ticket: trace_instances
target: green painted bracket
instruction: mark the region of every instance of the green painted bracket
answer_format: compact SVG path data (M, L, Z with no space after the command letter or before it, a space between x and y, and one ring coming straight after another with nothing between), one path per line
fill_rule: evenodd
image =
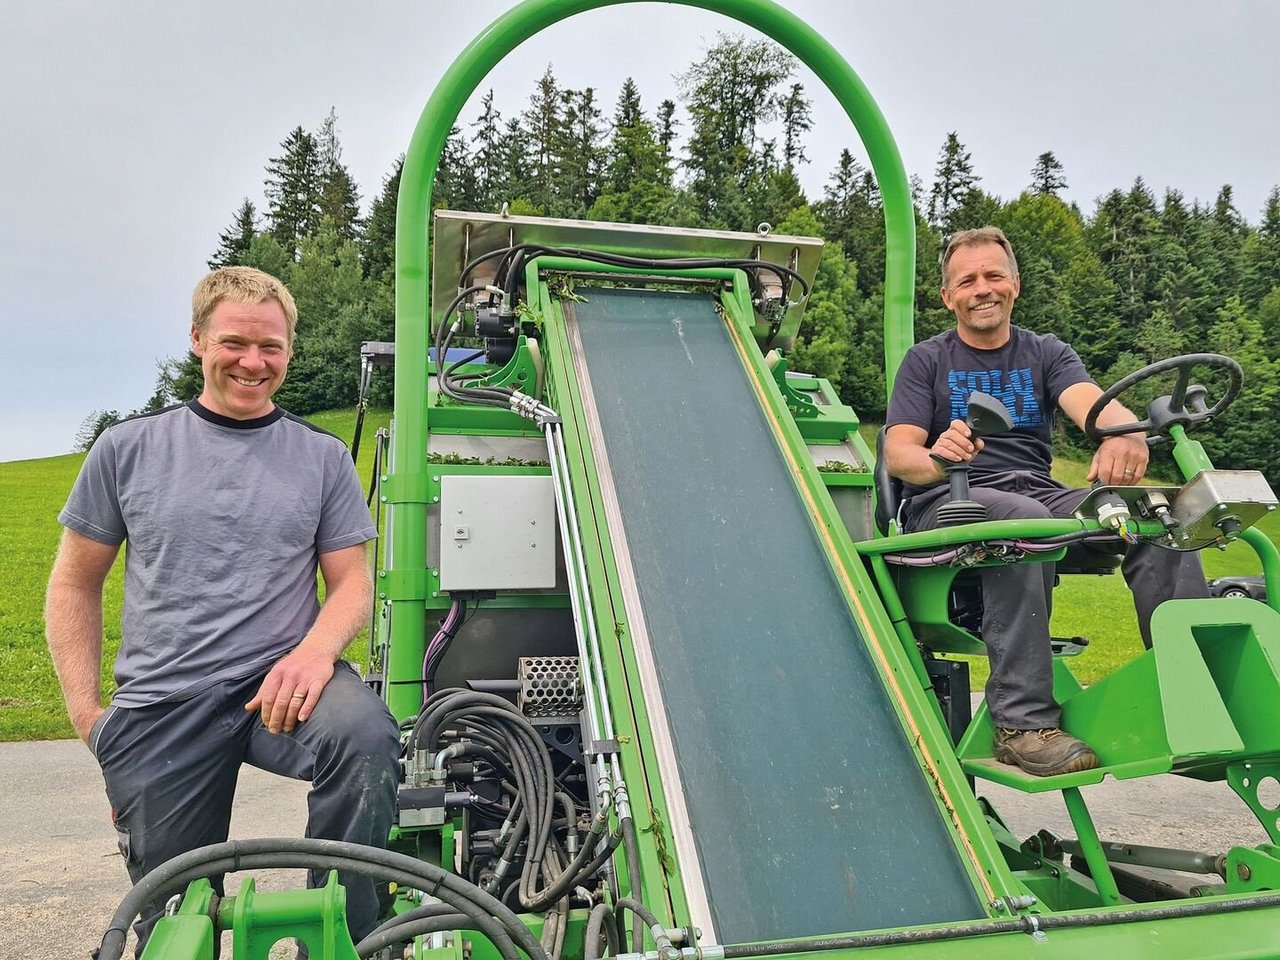
M787 359L780 353L771 353L770 358L766 358L771 373L783 397L789 412L795 417L807 419L818 417L819 409L812 399L794 388L787 380Z
M1273 844L1280 844L1280 808L1263 802L1260 796L1260 784L1268 780L1280 784L1280 760L1264 761L1246 761L1227 765L1226 778L1233 789L1250 808L1270 837Z
M269 960L272 946L286 937L298 938L307 945L309 957L313 960L359 960L345 922L345 889L339 884L336 871L330 871L326 884L321 888L257 894L253 877L244 879L236 896L222 900L218 913L220 925L232 928L232 955L239 960Z
M531 395L537 395L541 378L541 361L536 340L519 335L516 349L510 360L498 371L477 381L475 385L481 387L507 387L517 389Z
M212 912L214 894L209 880L202 878L189 883L176 914L163 916L157 923L140 960L215 960L215 934Z
M382 476L380 498L382 502L390 504L407 503L425 504L431 502L431 482L428 474L416 472L398 472Z
M426 568L420 569L402 569L383 570L379 572L376 588L380 600L425 600L430 594L430 573Z
M1227 889L1229 893L1237 893L1280 890L1280 846L1264 842L1254 848L1232 847L1227 856Z

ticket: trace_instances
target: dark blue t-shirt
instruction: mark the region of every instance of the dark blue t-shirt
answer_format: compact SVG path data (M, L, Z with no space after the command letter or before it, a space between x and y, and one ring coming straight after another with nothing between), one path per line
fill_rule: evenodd
M1014 470L1026 470L1049 475L1051 462L1052 418L1062 392L1076 383L1093 382L1075 351L1052 334L1036 334L1012 325L1008 342L994 350L975 348L963 343L954 328L910 348L897 374L886 417L887 428L902 423L927 430L926 446L931 446L954 419L965 419L969 395L976 390L988 393L1003 402L1015 426L1009 434L984 438L984 449L972 460L971 478ZM925 488L907 485L904 495L911 496Z

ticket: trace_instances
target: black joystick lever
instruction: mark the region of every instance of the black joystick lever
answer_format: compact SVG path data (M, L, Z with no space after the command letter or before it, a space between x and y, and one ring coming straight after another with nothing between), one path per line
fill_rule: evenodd
M984 521L987 515L986 506L971 500L968 475L970 463L966 461L952 461L931 453L930 458L947 472L950 486L949 500L938 508L936 525L944 527ZM974 391L969 398L965 422L970 429L972 440L1008 432L1014 427L1005 405L993 396L980 391Z

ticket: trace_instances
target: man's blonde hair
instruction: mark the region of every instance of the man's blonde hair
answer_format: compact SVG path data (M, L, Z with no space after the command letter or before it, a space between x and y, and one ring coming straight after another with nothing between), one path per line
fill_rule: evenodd
M943 288L948 288L948 272L949 264L955 251L962 247L971 247L992 244L999 245L1007 255L1012 276L1016 278L1019 274L1016 258L1009 240L1000 228L993 226L985 226L980 228L959 231L950 237L940 261Z
M219 303L224 300L251 305L261 304L274 300L280 304L286 319L289 344L293 343L297 319L297 309L294 299L284 284L276 278L258 269L242 266L228 266L211 271L196 284L192 299L192 325L202 339L207 333L211 314Z

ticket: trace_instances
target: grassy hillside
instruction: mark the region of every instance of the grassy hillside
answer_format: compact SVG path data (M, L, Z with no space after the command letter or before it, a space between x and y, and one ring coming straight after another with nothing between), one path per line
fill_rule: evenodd
M7 560L0 568L0 708L0 740L41 739L73 736L43 639L43 594L61 531L56 518L79 469L84 455L68 455L47 459L0 463L0 523ZM1055 593L1054 632L1060 635L1086 634L1091 638L1090 650L1073 664L1082 679L1093 681L1141 651L1130 597L1121 576L1068 578ZM1208 576L1259 572L1259 563L1249 548L1238 544L1226 551L1207 551L1203 556ZM119 627L122 561L118 561L108 580L106 600L106 661L109 665L120 642ZM366 420L358 470L364 484L369 480L375 430L388 424L387 411L371 411ZM354 411L340 410L311 416L311 421L348 441L354 428ZM1061 460L1054 470L1065 483L1082 484L1087 464ZM1271 535L1280 539L1280 518L1272 515L1261 525ZM985 664L974 662L974 683L979 686L985 677ZM105 689L110 689L109 667L104 672ZM875 426L864 427L873 442Z

